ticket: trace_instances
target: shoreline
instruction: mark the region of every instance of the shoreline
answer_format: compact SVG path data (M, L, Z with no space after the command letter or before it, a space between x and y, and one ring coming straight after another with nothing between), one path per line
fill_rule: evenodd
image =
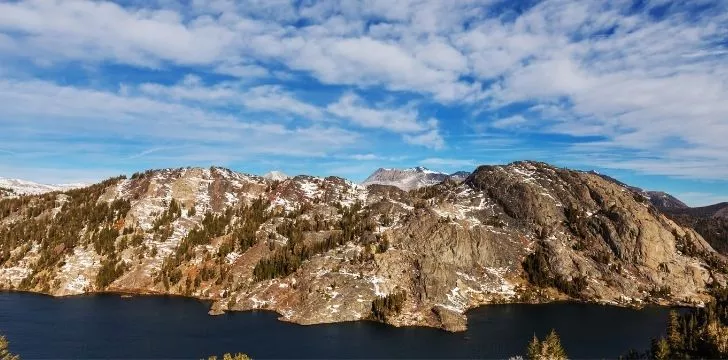
M440 330L452 334L467 333L470 321L469 316L474 311L491 306L525 305L537 306L542 305L563 305L574 304L628 309L639 311L649 308L668 308L684 310L698 307L682 303L671 304L649 303L641 303L639 307L628 304L620 304L596 301L589 301L574 299L555 299L550 301L532 302L503 302L482 304L467 309L461 314L465 319L467 324L465 329L457 331L435 326L411 324L401 325L373 320L365 318L354 320L347 320L312 323L300 323L286 320L284 315L273 309L261 308L255 308L236 310L222 310L218 313L213 313L212 306L217 300L176 294L172 294L149 291L144 292L128 291L96 291L79 294L59 296L45 293L23 290L16 290L0 289L0 293L17 293L56 299L67 299L98 296L117 296L122 299L139 298L145 297L150 298L174 298L197 301L209 307L208 316L214 317L227 314L253 312L260 311L274 313L280 322L302 326L330 325L343 323L366 322L380 324L394 328L423 328Z

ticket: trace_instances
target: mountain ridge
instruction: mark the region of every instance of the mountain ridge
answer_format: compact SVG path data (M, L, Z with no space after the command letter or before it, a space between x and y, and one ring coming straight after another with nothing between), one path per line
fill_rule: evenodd
M451 174L431 170L425 167L417 166L417 167L401 169L395 168L380 168L375 171L360 184L364 186L375 184L394 186L406 191L437 184L447 179L451 179L455 181L462 181L471 173L461 171Z
M642 197L595 175L556 167L543 163L526 161L504 165L479 167L462 182L448 181L407 191L395 187L373 184L362 186L338 177L295 176L279 182L218 167L152 170L112 179L80 189L0 200L0 287L62 296L104 291L184 295L212 301L211 313L257 309L275 310L286 321L308 324L371 319L398 326L423 325L458 331L466 329L465 310L481 305L508 302L541 302L566 299L631 306L649 303L693 305L707 300L706 287L726 283L726 259L710 247L697 232L672 222Z

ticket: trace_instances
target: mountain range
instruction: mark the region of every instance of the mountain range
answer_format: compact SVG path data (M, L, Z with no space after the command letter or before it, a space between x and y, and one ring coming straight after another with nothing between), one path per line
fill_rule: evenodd
M21 195L28 195L39 194L56 191L63 191L83 187L89 185L84 183L64 184L43 184L25 180L0 177L0 195L8 195L12 194Z
M60 296L99 292L183 295L212 301L211 313L265 308L277 312L282 320L306 324L372 319L397 326L420 325L459 331L466 328L465 310L485 304L515 302L535 303L566 299L629 306L651 303L694 306L708 300L707 289L728 281L728 261L701 234L651 203L652 197L596 174L560 168L539 162L523 161L501 166L480 166L468 175L439 173L422 168L401 170L381 168L360 185L338 177L248 175L217 167L152 170L114 178L82 188L0 199L0 287Z

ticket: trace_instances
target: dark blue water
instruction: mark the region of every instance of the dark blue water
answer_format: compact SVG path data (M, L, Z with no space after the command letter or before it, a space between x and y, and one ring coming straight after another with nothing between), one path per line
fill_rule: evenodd
M533 333L543 337L552 327L557 330L568 353L572 358L615 358L631 348L644 349L652 338L662 334L669 309L655 307L638 310L587 304L561 303L538 305L491 305L469 312L469 331L455 334L429 328L397 328L370 322L357 322L325 325L301 326L278 321L275 313L261 311L234 313L214 317L207 315L208 304L190 299L174 297L138 297L123 299L116 295L85 296L68 298L55 298L23 293L0 292L0 331L9 338L12 350L26 359L49 358L199 358L227 352L244 352L256 358L500 358L521 354Z

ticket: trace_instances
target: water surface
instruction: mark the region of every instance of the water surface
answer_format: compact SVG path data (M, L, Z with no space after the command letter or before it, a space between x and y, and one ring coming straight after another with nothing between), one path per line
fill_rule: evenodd
M552 327L557 330L570 358L615 358L631 348L644 349L652 338L661 335L665 326L669 309L656 307L637 310L597 305L572 303L491 305L468 312L469 330L463 333L449 333L441 330L425 328L398 328L371 322L360 322L307 326L302 326L278 321L276 313L260 311L231 313L220 316L207 316L209 305L192 299L176 297L136 297L124 299L116 295L99 295L59 298L24 293L0 292L0 330L11 341L11 349L25 359L46 358L190 358L195 359L227 352L244 352L255 358L500 358L521 354L533 333L543 337Z

